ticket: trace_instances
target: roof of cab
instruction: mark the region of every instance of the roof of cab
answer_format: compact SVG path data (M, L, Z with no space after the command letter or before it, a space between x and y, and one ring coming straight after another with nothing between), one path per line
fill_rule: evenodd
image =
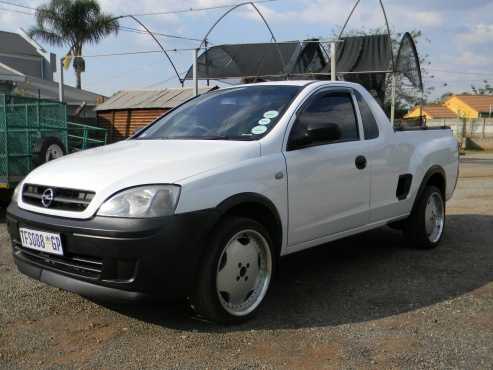
M278 85L297 86L304 86L310 83L314 82L318 82L319 81L309 80L286 80L284 81L273 81L261 82L246 84L247 85Z
M360 84L346 81L317 80L287 80L283 81L272 81L252 83L228 86L229 87L223 87L220 89L225 89L241 87L252 86L297 86L304 87L308 85L313 84L318 86L323 85L330 85L342 87L350 87L357 88L362 86Z

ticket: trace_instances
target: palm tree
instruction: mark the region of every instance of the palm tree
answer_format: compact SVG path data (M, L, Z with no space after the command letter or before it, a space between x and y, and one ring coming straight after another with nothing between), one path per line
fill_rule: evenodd
M96 44L105 37L113 33L117 33L119 29L119 24L117 18L102 12L99 3L95 0L51 0L49 3L39 6L36 12L36 26L33 26L29 31L30 36L37 39L58 47L69 47L65 61L69 63L73 56L73 67L75 71L77 83L77 88L81 89L81 75L85 70L85 60L81 57L84 44Z

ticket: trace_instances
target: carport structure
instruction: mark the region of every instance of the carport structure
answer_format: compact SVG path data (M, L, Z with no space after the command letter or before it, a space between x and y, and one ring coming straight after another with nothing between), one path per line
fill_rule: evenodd
M258 8L251 2L241 3L226 11L209 29L199 47L194 54L194 62L184 78L193 81L193 87L197 92L198 80L219 80L232 79L248 82L271 80L299 79L344 80L360 83L367 88L382 106L388 93L387 82L390 77L391 84L390 97L391 101L390 118L394 121L396 94L396 78L398 74L407 78L412 86L423 92L423 88L419 60L413 38L409 33L404 33L396 57L393 52L391 34L385 9L381 0L379 1L387 32L383 34L359 36L344 36L344 31L361 0L357 0L351 10L337 38L332 40L322 40L316 39L297 41L278 42L267 21ZM271 42L265 43L216 45L207 49L207 38L218 24L235 9L249 5L253 6L264 22L271 36ZM198 55L198 50L204 50L202 54Z

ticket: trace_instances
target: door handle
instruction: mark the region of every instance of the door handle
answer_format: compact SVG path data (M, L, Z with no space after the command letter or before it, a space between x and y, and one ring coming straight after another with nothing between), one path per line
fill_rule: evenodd
M364 156L360 155L356 157L355 161L355 165L357 169L361 170L365 169L367 164L367 160Z

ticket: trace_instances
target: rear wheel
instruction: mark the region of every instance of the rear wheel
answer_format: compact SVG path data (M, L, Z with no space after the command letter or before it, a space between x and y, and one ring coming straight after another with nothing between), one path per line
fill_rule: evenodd
M253 220L239 217L233 217L221 223L214 234L207 252L202 261L192 302L195 310L204 317L217 322L228 324L240 323L249 319L256 313L268 292L274 271L274 255L272 242L269 234L263 225Z
M413 247L423 249L428 249L435 248L440 242L442 238L445 225L445 203L444 198L440 190L434 186L426 187L421 196L417 201L416 205L406 222L404 230L407 241Z

